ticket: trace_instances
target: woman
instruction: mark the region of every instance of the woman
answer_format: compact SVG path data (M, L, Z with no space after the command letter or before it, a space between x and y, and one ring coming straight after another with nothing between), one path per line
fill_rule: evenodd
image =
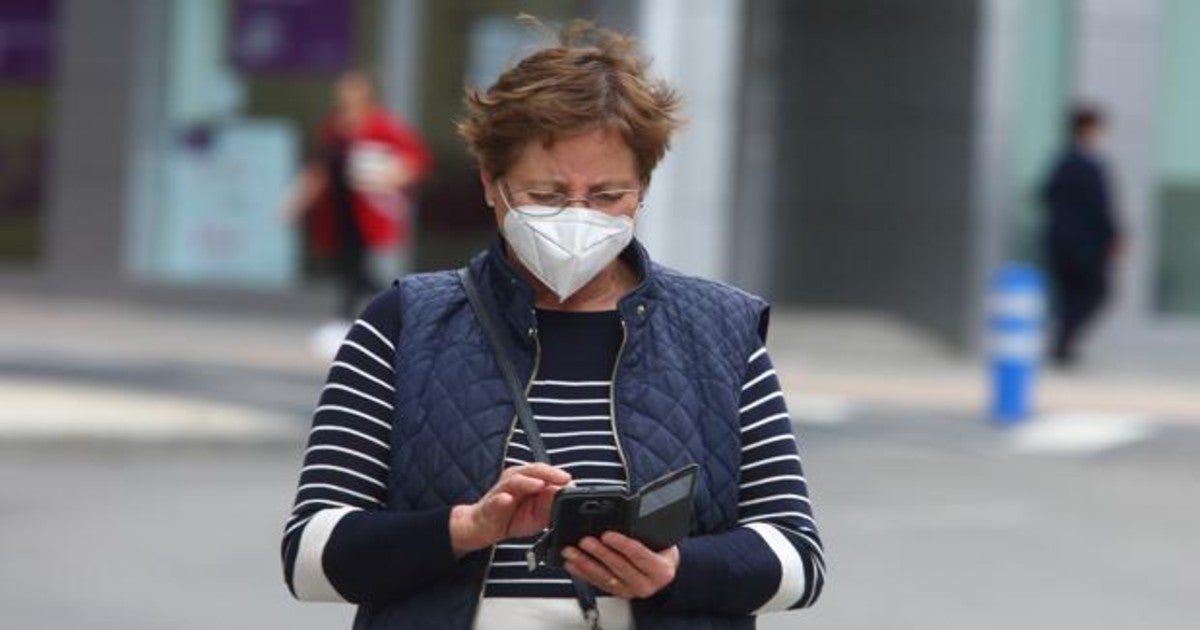
M534 464L527 437L514 418L513 400L455 271L410 276L376 298L356 321L334 363L316 413L293 513L284 530L283 553L287 583L300 600L354 601L360 606L355 628L562 628L567 627L748 628L758 613L812 605L820 594L826 569L784 400L764 345L768 308L762 300L727 286L686 276L654 264L631 234L651 175L678 124L679 98L667 85L650 79L633 40L576 22L565 30L558 45L534 53L503 74L491 89L467 92L468 116L459 127L480 167L486 197L501 236L467 268L523 382L551 463ZM633 490L692 462L700 465L691 535L660 553L612 531L565 550L566 569L527 569L523 554L548 522L553 495L566 485L623 485ZM588 595L597 595L594 615L584 613Z
M379 105L369 77L360 71L348 71L336 81L334 110L322 123L318 131L316 155L305 168L283 212L285 219L294 221L311 209L311 241L318 254L335 260L341 295L337 315L346 324L336 327L338 341L361 304L360 298L378 292L377 276L390 277L398 272L400 251L409 244L411 220L407 191L428 173L433 160L417 134Z

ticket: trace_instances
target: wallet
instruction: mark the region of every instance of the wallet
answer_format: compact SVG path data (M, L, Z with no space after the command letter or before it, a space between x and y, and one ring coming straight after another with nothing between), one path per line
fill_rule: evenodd
M550 526L528 551L526 558L530 571L540 566L562 566L561 550L568 546L576 546L585 536L598 536L606 531L616 531L640 541L655 552L679 543L691 530L694 491L699 467L694 463L649 482L638 492L629 494L620 486L570 487L558 491L552 506Z

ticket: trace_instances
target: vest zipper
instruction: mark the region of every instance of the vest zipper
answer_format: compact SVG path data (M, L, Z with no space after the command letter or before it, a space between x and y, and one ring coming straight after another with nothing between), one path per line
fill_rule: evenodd
M616 393L616 381L619 368L628 337L628 332L626 322L622 317L620 320L622 335L621 343L616 356L610 381L610 424L613 434L614 442L626 476L626 487L628 491L632 491L632 477L625 454L622 447L620 435L616 424L617 412L615 397Z
M486 589L486 581L496 553L496 545L492 545L489 552L488 559L484 569L478 594L476 607L472 619L472 626L474 626ZM536 328L530 328L529 333L535 344L535 355L533 368L525 389L527 399L540 366L541 348ZM497 482L505 467L505 459L518 423L518 415L514 412L508 433L502 448L500 470L496 477Z

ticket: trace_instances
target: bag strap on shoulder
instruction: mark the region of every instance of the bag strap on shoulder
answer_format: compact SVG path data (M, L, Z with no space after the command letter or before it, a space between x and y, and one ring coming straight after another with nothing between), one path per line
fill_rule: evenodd
M550 460L534 418L531 408L514 366L508 355L500 332L483 304L468 268L464 267L458 271L464 291L476 318L488 339L493 351L493 355L510 392L517 416L536 461L549 464ZM595 596L590 586L577 578L572 577L572 583L585 618L594 630L600 630L599 619Z
M463 267L458 272L468 300L480 325L488 339L493 351L494 358L510 392L518 419L528 440L536 461L549 464L550 461L525 393L525 388L521 384L515 368L507 353L499 330L484 306L468 269Z

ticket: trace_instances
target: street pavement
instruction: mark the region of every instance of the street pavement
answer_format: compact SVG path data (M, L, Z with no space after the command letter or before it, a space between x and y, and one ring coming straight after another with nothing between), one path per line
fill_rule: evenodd
M873 628L971 629L1054 628L1189 630L1200 620L1194 589L1200 582L1200 432L1174 427L1136 445L1078 458L1014 454L994 429L959 418L878 415L799 429L817 511L828 549L830 578L824 597L813 610L763 617L761 628ZM180 629L245 628L349 628L349 606L296 603L289 598L279 575L278 538L294 487L299 445L11 442L0 445L0 558L0 628Z
M921 343L878 326L847 330L845 323L781 315L772 333L772 351L789 392L816 510L828 551L830 574L825 596L813 610L762 617L761 628L854 628L989 629L993 628L1186 629L1200 627L1200 605L1193 593L1200 579L1200 415L1190 415L1198 397L1186 376L1113 378L1110 371L1068 382L1076 396L1059 402L1090 404L1109 414L1143 416L1123 438L1079 448L1030 448L1029 444L1056 445L1025 429L997 430L981 418L979 397L962 391L980 384L962 367ZM295 603L283 587L278 556L279 535L294 491L302 441L326 366L303 343L316 322L303 317L271 319L96 303L69 303L5 296L0 301L0 567L0 628L193 629L226 628L349 628L349 606Z

